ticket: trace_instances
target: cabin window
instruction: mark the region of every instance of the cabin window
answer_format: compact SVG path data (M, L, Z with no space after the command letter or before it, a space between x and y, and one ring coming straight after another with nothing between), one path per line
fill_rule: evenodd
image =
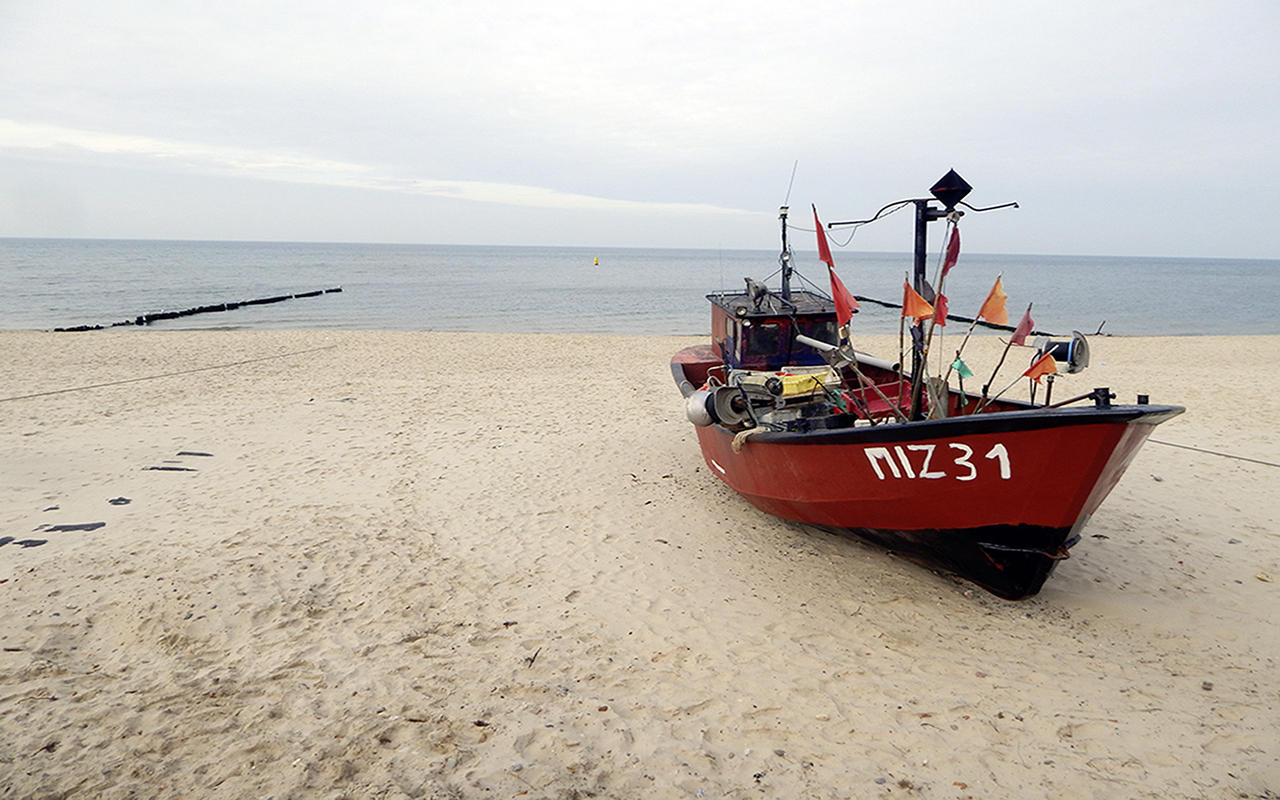
M725 359L736 358L736 335L737 323L731 318L725 317L717 321L718 334L715 338L715 342L718 347L721 357Z
M781 326L777 323L763 323L752 326L751 333L747 340L747 356L758 356L773 355L779 352L781 339Z
M839 344L839 336L836 323L831 320L811 320L805 327L804 333L811 338L824 342L832 344Z

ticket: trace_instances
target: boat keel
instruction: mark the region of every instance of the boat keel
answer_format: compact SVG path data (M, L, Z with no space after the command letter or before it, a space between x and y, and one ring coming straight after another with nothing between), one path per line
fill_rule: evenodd
M994 525L975 529L929 529L905 531L861 528L837 528L818 526L824 530L843 535L851 535L878 545L925 566L953 573L1006 600L1021 600L1033 596L1040 590L1059 562L1069 557L1069 548L1080 539L1068 528L1056 528L1028 525Z

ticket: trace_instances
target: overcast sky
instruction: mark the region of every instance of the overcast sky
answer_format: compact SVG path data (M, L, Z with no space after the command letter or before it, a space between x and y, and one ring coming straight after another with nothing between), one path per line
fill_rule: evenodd
M979 206L1018 201L1022 208L968 216L963 223L966 250L993 253L1165 255L1279 258L1280 149L1280 4L1273 0L1027 2L1023 0L778 2L507 0L389 2L385 0L0 0L0 236L26 236L736 248L774 248L777 210L789 194L795 222L811 228L813 202L825 221L862 218L891 201L922 196L952 166L976 188L968 201ZM912 223L906 212L858 232L852 249L907 251Z

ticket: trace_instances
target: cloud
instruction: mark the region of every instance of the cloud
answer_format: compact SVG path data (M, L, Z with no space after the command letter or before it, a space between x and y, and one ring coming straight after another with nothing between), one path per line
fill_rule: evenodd
M1078 231L1070 246L1088 252L1182 252L1192 244L1137 229L1102 237L1107 220L1130 219L1155 196L1176 202L1216 253L1267 252L1227 203L1261 206L1280 169L1272 144L1278 106L1261 100L1280 92L1276 3L1259 0L1164 4L1151 0L1038 5L999 0L952 3L817 0L787 7L760 0L620 0L616 2L493 0L477 4L326 0L121 0L107 4L34 0L8 6L0 32L1 110L0 153L47 165L69 184L103 166L130 176L113 201L146 203L156 178L231 176L244 197L271 181L289 184L304 209L321 207L322 186L377 190L382 204L412 208L421 196L560 212L565 216L667 217L641 227L655 247L671 242L677 216L739 224L747 208L763 213L783 200L793 162L801 163L791 200L857 216L886 201L917 194L953 165L993 202L1015 196L1027 203L1013 248L1063 248L1059 227ZM1054 220L1034 218L1034 207L1053 210ZM397 237L422 236L415 221ZM279 237L302 236L280 221ZM472 238L493 235L477 221Z
M636 213L748 215L755 212L703 204L646 202L568 193L542 187L480 181L428 179L396 176L372 166L321 158L299 153L277 152L76 129L0 118L0 152L40 154L74 160L88 156L103 156L130 162L130 166L182 169L244 178L407 193L478 202L563 210L623 210Z

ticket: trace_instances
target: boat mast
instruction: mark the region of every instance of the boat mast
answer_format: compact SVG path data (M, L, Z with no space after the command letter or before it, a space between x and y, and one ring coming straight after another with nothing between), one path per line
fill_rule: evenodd
M779 258L782 276L781 295L784 300L791 301L791 295L790 282L793 270L792 263L792 257L787 238L787 222L789 207L784 205L780 208L781 238L782 249Z
M916 208L914 246L914 261L913 284L914 289L924 297L925 291L927 260L927 223L946 217L948 212L930 205L931 199L916 199L912 201Z
M927 224L955 213L955 207L973 188L952 169L929 190L934 197L911 200L916 210L914 245L914 269L913 280L915 292L926 297ZM917 320L914 325L912 361L911 419L916 420L923 418L923 397L925 362L923 320ZM942 209L930 204L935 198L944 205ZM930 302L937 302L935 297Z
M951 168L930 190L932 197L898 201L884 206L871 219L828 223L828 228L850 225L863 225L876 221L892 210L896 210L911 202L916 210L914 246L914 263L913 278L914 288L922 297L926 296L927 223L954 216L957 220L964 212L955 209L973 188ZM923 405L922 400L925 362L923 349L924 337L923 320L913 324L911 420L923 419ZM978 209L964 202L965 207L977 212L1009 207L1018 208L1018 203L1009 203ZM934 200L941 202L943 209L932 206Z

